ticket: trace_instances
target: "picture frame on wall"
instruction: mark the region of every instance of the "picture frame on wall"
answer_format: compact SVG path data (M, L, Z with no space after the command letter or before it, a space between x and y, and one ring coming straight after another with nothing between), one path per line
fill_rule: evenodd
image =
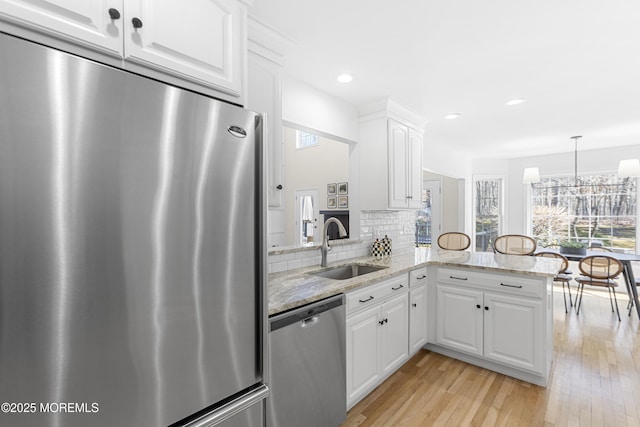
M337 204L339 209L347 209L348 207L348 196L337 196Z
M337 184L335 183L331 183L327 184L327 195L330 196L335 196L337 193Z
M327 197L327 208L330 209L336 209L337 205L337 197L335 196L331 196Z
M342 183L338 183L337 194L340 195L347 195L348 193L348 183L346 182L340 182Z

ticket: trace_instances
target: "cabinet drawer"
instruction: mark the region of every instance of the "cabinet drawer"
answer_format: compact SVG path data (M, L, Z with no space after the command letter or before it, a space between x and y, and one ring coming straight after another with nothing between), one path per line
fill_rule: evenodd
M545 289L545 285L541 279L525 278L517 276L483 273L458 269L439 268L438 272L438 282L443 283L474 287L475 288L499 291L522 296L542 298Z
M406 291L408 287L407 279L405 275L392 279L386 280L380 283L368 286L362 289L357 290L347 294L347 308L346 306L347 313L353 312L362 308L371 306L379 303L388 296L401 293Z
M473 271L453 269L440 268L437 275L439 283L455 284L460 285L489 285L492 283L489 276Z
M426 266L409 272L409 285L411 288L425 284L427 280L427 275Z

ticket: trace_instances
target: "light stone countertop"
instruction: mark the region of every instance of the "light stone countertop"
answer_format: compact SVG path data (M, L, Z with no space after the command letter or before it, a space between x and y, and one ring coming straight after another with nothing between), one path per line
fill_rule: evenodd
M313 302L375 283L424 266L433 265L484 270L510 274L551 277L556 275L560 267L560 261L548 258L529 256L507 255L479 252L453 251L425 248L416 248L413 255L394 255L384 258L364 257L332 263L327 267L314 266L268 275L268 287L269 315L280 313ZM372 265L387 267L381 270L345 280L329 279L309 274L313 272L346 264Z
M322 246L322 242L316 242L306 245L300 245L280 246L268 248L268 255L275 255L299 252L304 251L317 251ZM329 241L331 246L335 246L352 245L362 243L362 240L356 239L338 239Z

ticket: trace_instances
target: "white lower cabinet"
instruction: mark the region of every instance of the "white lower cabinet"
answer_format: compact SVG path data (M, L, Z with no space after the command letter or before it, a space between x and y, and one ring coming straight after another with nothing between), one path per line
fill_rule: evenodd
M409 339L410 347L410 354L412 355L418 352L423 347L427 340L427 312L426 289L423 285L416 289L412 289L409 294L409 315L410 335Z
M541 300L474 290L462 287L437 284L437 328L436 341L440 345L486 359L490 361L539 374L544 374L543 317L543 309Z
M347 406L356 401L377 384L380 377L379 366L379 335L380 307L375 307L347 319L346 325L347 367Z
M409 330L408 309L408 299L406 293L390 300L381 306L381 315L383 316L378 323L381 327L379 328L380 334L380 368L382 376L386 377L402 365L408 358L408 334Z
M347 407L350 408L372 390L383 380L401 366L409 358L409 302L407 276L403 276L376 284L347 295L348 308L346 324L347 382ZM362 306L353 305L350 310L349 300Z
M541 301L486 293L483 298L486 309L484 319L484 357L499 363L542 374L544 357L542 339L543 311Z
M483 293L477 291L451 286L437 285L437 332L436 339L437 343L454 349L477 355L483 355Z

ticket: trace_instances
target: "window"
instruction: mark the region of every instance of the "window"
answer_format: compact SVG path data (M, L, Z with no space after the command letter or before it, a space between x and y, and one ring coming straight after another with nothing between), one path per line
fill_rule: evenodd
M296 149L302 149L312 147L318 145L318 137L317 135L298 130L296 133Z
M556 244L565 240L579 241L589 245L599 245L614 249L635 251L636 243L637 195L636 180L632 178L619 178L614 174L580 176L576 184L573 177L551 177L542 179L541 183L533 187L531 200L532 214L532 233L540 245Z
M480 252L485 251L492 250L492 243L501 232L502 212L502 178L492 178L490 179L477 179L475 182L474 218L475 222L475 250Z

